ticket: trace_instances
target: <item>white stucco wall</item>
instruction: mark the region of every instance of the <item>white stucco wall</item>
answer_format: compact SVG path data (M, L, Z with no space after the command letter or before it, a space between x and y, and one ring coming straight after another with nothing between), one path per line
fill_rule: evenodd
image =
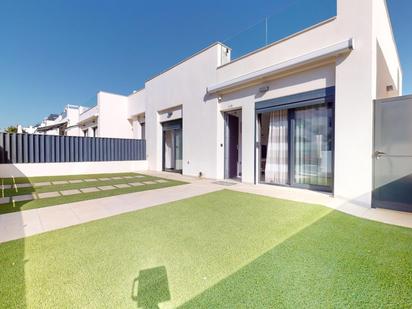
M145 97L146 99L145 93L145 89L141 89L128 96L128 118L132 118L145 112L146 106L146 102Z
M98 114L98 131L99 137L128 138L133 138L132 124L128 117L129 106L128 103L128 97L120 95L104 92L100 92L97 94Z
M196 176L201 172L206 177L217 178L217 113L217 98L206 98L206 87L216 79L216 68L221 60L221 53L222 49L220 44L216 44L184 62L147 82L145 87L146 103L146 134L149 169L156 170L162 170L162 128L159 118L159 112L175 106L182 106L183 116L183 174Z
M337 20L340 34L355 38L355 49L350 55L339 57L336 62L336 92L335 115L335 140L334 191L335 195L357 204L369 207L371 202L372 178L372 138L373 102L376 84L376 78L373 74L375 61L373 45L372 31L373 21L372 8L374 0L357 1L353 0L338 0L338 16Z
M81 130L78 126L74 126L72 127L68 127L65 131L65 135L68 136L83 136L83 134Z
M50 135L59 135L60 131L58 128L56 129L54 129L48 130L41 134Z
M373 11L373 36L376 41L376 49L377 61L376 65L377 83L377 91L376 95L378 99L402 95L402 71L399 58L388 10L386 5L386 1L380 0L374 2ZM393 85L393 91L387 91L386 86L390 85Z
M146 107L145 92L144 88L135 92L128 96L128 118L132 125L133 138L140 139L142 138L142 129L141 124L145 122L144 116Z
M136 118L138 117L135 117L130 120L132 123L133 138L137 139L141 139L143 138L142 133L142 125L138 119Z
M147 161L108 161L106 162L84 162L50 163L40 163L18 164L0 164L0 177L22 177L45 176L67 175L88 174L111 173L144 171L147 170Z
M255 140L255 102L282 97L298 93L329 87L335 85L335 63L326 63L321 66L274 79L260 84L222 95L222 100L219 104L219 108L222 113L229 110L242 108L242 181L248 183L255 183L254 172L255 148L253 147ZM219 167L218 178L224 178L224 151L223 147L218 147L218 165ZM218 136L219 144L224 144L224 121L223 116L218 118L220 130ZM268 86L269 90L263 94L259 93L259 88L263 86Z

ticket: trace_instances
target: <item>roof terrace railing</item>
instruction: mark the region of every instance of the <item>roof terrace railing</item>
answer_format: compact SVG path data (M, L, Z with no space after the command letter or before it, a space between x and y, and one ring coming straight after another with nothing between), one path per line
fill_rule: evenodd
M301 31L312 26L336 16L336 0L320 0L316 1L310 0L292 0L290 1L276 1L280 4L275 11L270 15L263 18L258 22L247 28L222 41L225 44L232 48L231 61L235 60L265 46Z

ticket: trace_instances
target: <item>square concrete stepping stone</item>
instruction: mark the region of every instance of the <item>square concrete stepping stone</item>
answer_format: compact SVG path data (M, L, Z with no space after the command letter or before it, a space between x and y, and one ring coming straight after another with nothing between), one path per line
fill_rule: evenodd
M39 183L34 183L33 186L36 187L47 186L51 185L51 182L37 182Z
M143 184L139 182L132 182L134 183L129 183L129 185L134 186L142 186Z
M69 182L65 181L53 181L52 184L55 185L66 184Z
M112 177L111 179L116 180L120 180L124 178L120 177Z
M144 178L146 176L140 175L136 175L135 178Z
M117 188L127 188L131 187L127 184L119 184L117 185L113 185Z
M45 192L43 193L37 193L38 198L47 198L58 197L61 195L57 192Z
M35 199L35 196L32 194L27 194L25 195L21 195L13 196L12 199L14 202L27 201Z
M69 184L70 183L74 184L83 182L83 180L69 180Z
M15 187L20 188L25 188L34 186L30 183L23 183L19 184L15 184Z
M156 181L159 183L164 183L169 181L164 179L160 179Z
M112 186L100 186L102 187L98 187L98 189L106 191L104 190L111 190L116 188Z
M108 181L112 179L109 178L99 178L100 181Z
M99 180L97 179L84 179L84 181L89 182L96 182Z
M156 182L152 181L146 181L142 183L146 184L156 184Z
M131 179L135 177L131 176L125 176L122 178L127 179Z
M79 190L84 193L88 193L100 191L98 188L94 187L89 187L91 188L84 188Z
M11 187L11 185L2 185L2 189L10 189Z
M80 194L81 192L79 190L75 189L71 190L66 190L60 191L61 194L65 196L65 195L69 195Z
M10 197L2 197L4 198L0 198L0 204L6 204L10 202Z

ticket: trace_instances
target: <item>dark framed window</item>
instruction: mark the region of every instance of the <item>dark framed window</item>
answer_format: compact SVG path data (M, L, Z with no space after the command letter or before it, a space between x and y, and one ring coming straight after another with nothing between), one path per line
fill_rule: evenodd
M334 155L334 88L328 88L268 101L256 103L256 111L258 123L257 134L258 147L257 152L257 181L261 183L299 187L323 191L333 191L333 179L334 173L333 169Z

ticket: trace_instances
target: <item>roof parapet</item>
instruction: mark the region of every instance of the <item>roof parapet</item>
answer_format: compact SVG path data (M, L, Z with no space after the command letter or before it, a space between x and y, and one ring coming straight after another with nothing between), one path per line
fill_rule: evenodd
M241 86L245 84L277 74L311 63L352 51L354 48L354 42L352 38L349 39L314 51L313 51L303 55L278 63L256 71L240 76L236 78L215 84L207 87L207 93L213 94L233 88Z

